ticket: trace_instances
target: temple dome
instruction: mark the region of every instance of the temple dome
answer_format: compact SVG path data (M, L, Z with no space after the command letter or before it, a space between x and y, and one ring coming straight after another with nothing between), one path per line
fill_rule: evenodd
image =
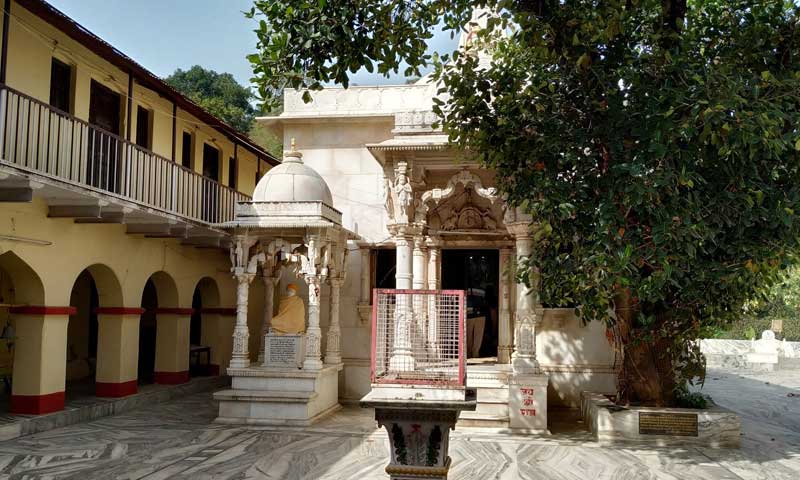
M309 166L305 165L302 160L302 155L292 144L292 151L285 153L283 162L279 165L272 168L261 178L256 187L253 196L253 202L321 202L329 206L333 206L331 191L322 176Z

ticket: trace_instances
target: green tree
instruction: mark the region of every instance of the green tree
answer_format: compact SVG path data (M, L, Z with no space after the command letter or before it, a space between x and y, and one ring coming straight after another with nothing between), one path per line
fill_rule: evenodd
M256 111L251 102L255 97L250 89L239 84L230 73L218 73L196 65L187 70L178 69L164 80L171 86L191 99L206 110L224 121L242 133L248 133L253 125Z
M409 64L408 76L432 61L444 100L435 99L435 108L452 143L478 156L492 169L509 202L533 214L537 249L521 266L520 277L527 281L531 266L540 269L544 303L578 305L585 320L603 320L624 354L618 390L623 400L672 405L688 382L704 375L704 359L691 340L733 321L748 303L781 277L780 272L794 261L800 245L800 132L800 7L790 0L427 0L366 0L358 3L342 0L256 0L252 14L261 17L256 53L251 56L261 96L268 100L283 87L312 91L331 81L347 86L348 76L363 66L384 73L398 70L401 59ZM433 59L425 56L425 43L439 22L455 33L469 21L473 7L487 7L498 14L488 17L486 27L473 34L472 48ZM486 49L487 61L477 54Z
M239 131L250 136L258 144L266 150L280 158L282 147L281 142L271 133L257 126L255 122L257 111L253 104L255 96L250 89L239 84L230 73L218 73L196 65L187 70L178 69L171 75L165 79L168 84L208 111Z

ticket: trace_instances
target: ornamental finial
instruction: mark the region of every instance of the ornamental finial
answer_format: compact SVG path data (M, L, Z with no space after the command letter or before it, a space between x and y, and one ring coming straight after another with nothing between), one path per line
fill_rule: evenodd
M290 151L284 151L284 162L297 163L302 163L302 155L297 149L296 144L296 140L293 136L290 141Z

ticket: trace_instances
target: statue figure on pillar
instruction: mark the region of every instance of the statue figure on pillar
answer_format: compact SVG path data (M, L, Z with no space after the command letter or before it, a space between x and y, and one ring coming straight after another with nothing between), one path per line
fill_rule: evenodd
M408 222L409 216L409 208L413 202L413 190L406 173L402 171L398 173L394 188L394 191L397 198L400 210L400 220Z

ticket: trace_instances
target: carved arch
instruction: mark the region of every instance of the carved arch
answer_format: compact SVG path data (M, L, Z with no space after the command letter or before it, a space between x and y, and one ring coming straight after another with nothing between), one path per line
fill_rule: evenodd
M489 200L493 206L499 197L497 189L493 187L483 187L480 177L465 168L450 178L445 188L434 188L424 192L421 196L415 212L415 221L420 223L425 222L429 209L429 203L439 204L441 201L451 197L455 194L456 188L459 184L463 185L465 188L471 186L478 196Z

